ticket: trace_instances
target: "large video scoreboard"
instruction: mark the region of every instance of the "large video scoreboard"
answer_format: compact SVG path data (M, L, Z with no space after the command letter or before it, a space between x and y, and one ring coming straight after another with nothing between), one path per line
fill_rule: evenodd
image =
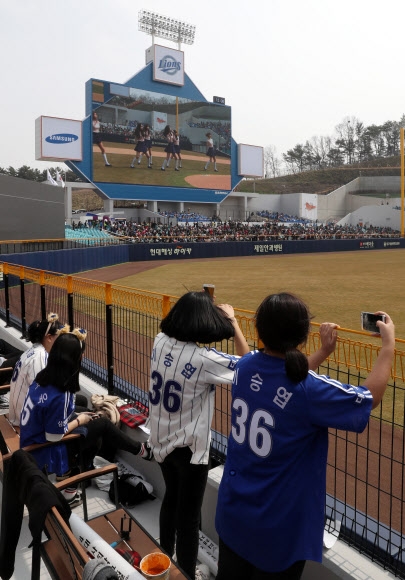
M67 162L70 167L85 177L110 199L149 200L220 203L242 178L236 173L237 146L232 138L231 107L207 101L185 73L182 87L154 80L153 65L152 61L124 85L98 79L90 79L86 84L86 117L82 123L83 160ZM167 131L176 131L180 152L176 157L168 151ZM149 129L150 137L148 154L139 151L140 132ZM211 143L213 148L207 156L207 151Z

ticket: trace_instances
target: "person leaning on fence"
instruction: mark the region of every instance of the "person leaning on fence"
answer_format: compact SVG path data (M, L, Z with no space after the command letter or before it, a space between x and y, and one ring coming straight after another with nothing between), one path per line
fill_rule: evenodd
M24 447L28 445L50 441L57 442L61 440L61 444L39 449L32 452L40 468L45 468L49 474L55 473L59 480L69 473L70 469L78 466L72 464L74 453L69 453L67 447L62 441L64 435L75 431L84 436L80 439L84 468L91 468L95 455L99 455L102 447L105 459L113 462L115 453L119 449L148 459L152 458L149 447L133 440L122 432L105 417L100 417L94 412L83 412L78 414L74 412L75 394L79 389L79 377L81 362L85 346L86 331L76 329L71 333L64 333L57 337L49 354L46 367L38 373L35 380L30 386L21 412L20 431L20 446ZM72 501L78 498L74 495Z
M283 293L267 296L256 312L256 327L265 350L256 351L242 358L236 366L231 405L231 429L223 475L219 490L215 525L219 535L219 559L217 580L250 580L297 580L301 577L306 560L322 561L328 432L328 427L360 433L366 428L371 412L381 402L390 375L395 345L394 325L387 313L385 322L378 322L382 345L371 371L361 386L352 386L313 372L316 357L308 360L299 349L306 341L309 333L311 316L305 303L293 294ZM318 355L318 364L335 350L338 325L325 322L320 328L322 346Z
M150 435L149 440L155 459L159 463L166 486L160 514L160 546L172 557L176 546L177 563L192 579L200 577L200 570L196 570L199 536L200 513L209 469L210 432L215 402L215 385L232 382L234 367L239 357L199 346L234 338L236 354L242 355L248 352L249 348L235 318L232 305L215 305L213 299L205 292L188 292L180 298L160 324L161 332L155 338L151 361L151 377L149 395L149 419Z

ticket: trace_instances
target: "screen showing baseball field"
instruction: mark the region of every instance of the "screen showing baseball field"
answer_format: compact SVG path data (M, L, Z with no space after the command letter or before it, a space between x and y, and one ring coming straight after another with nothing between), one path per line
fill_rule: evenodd
M231 190L231 107L192 100L138 89L130 88L126 96L116 95L92 111L92 153L93 181L98 182L155 186Z

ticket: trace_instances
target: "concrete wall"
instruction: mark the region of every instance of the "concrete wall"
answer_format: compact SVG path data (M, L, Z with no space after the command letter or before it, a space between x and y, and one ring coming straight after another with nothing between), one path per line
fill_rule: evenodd
M1 205L0 220L0 240L49 239L64 238L64 189L60 187L17 178L6 175L0 175L0 201Z
M356 225L361 224L367 227L371 225L378 227L385 227L400 230L401 224L401 214L400 210L395 209L390 205L381 205L377 205L362 206L346 216L337 223L340 225Z

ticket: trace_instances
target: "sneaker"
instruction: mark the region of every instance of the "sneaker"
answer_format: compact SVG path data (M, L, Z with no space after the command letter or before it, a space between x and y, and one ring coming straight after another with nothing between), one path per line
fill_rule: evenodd
M144 459L148 461L150 461L154 459L153 451L152 450L148 442L146 442L141 445L141 451L140 449L139 455Z
M165 171L165 168L161 167L161 170L164 171Z
M179 171L179 168L175 168L175 171Z
M133 166L131 163L130 168L134 168L134 164Z
M211 574L210 576L210 571L207 565L203 564L199 564L196 568L195 575L195 580L210 580Z
M110 167L113 166L109 163L106 163L105 165L106 167Z
M72 508L77 507L83 503L82 496L81 492L74 490L74 493L70 493L71 488L67 488L64 492L65 499L66 499L71 509Z
M215 172L218 172L218 169L214 169Z

